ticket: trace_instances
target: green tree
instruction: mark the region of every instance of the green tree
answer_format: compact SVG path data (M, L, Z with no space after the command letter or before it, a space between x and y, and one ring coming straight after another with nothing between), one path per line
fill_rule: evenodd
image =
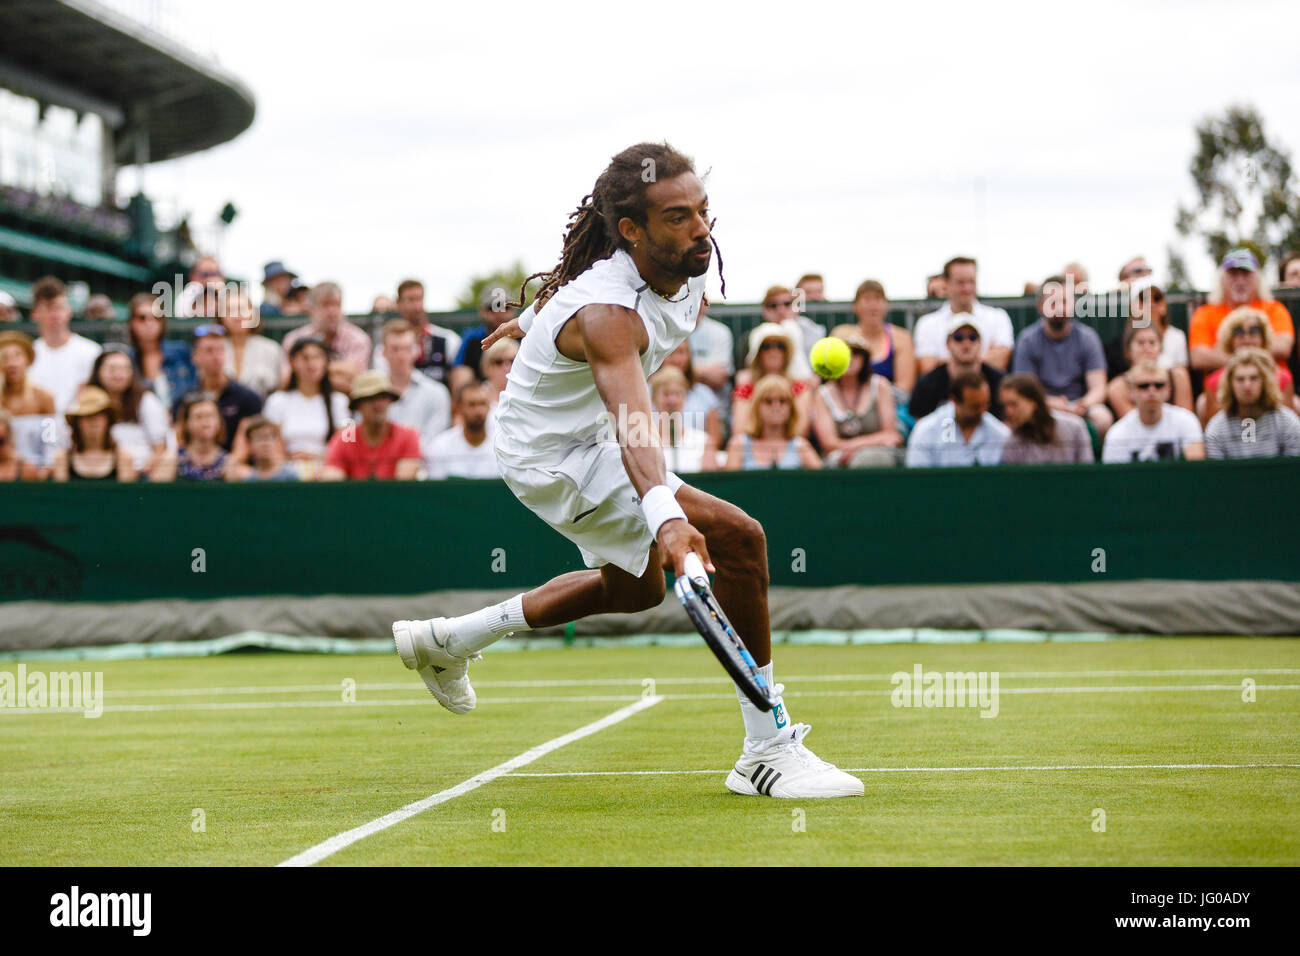
M1231 247L1242 246L1250 247L1262 262L1300 248L1300 198L1293 188L1293 169L1289 153L1280 146L1268 143L1263 118L1254 107L1240 105L1230 107L1222 117L1207 117L1196 129L1197 149L1189 167L1198 199L1192 208L1179 207L1175 227L1180 237L1199 236L1216 265ZM1186 283L1186 270L1180 254L1170 249L1170 273L1174 286Z
M456 308L461 309L477 309L479 295L489 286L503 286L509 293L509 301L517 301L524 279L530 274L521 261L515 261L506 267L495 270L489 273L472 277L456 301ZM528 299L532 298L540 284L540 280L535 279L528 286Z

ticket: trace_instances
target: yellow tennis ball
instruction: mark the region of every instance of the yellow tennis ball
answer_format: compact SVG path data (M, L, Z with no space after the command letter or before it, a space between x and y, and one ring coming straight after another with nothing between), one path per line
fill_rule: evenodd
M812 347L809 357L812 369L823 379L837 379L843 375L850 364L851 352L847 342L835 337L826 337L817 341Z

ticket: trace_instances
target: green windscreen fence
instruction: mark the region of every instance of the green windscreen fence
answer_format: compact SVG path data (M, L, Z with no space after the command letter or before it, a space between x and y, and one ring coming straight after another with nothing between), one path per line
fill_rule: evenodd
M1140 580L1300 580L1299 458L1256 461L933 470L728 473L692 476L692 484L743 507L765 525L772 584L799 587ZM10 485L0 495L0 600L116 601L291 594L415 594L446 589L525 588L582 565L576 548L534 517L497 481L225 485Z

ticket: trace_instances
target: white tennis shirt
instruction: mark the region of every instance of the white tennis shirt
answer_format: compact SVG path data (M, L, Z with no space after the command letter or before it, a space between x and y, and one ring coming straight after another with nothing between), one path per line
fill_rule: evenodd
M498 456L517 467L557 460L576 445L590 444L610 437L609 419L588 364L562 356L554 342L561 328L579 309L592 304L620 305L636 311L646 327L649 343L640 360L647 379L694 329L707 285L704 276L690 278L671 302L649 289L629 254L619 249L609 258L594 263L588 270L559 289L537 314L531 306L519 318L525 332L498 405L496 448Z

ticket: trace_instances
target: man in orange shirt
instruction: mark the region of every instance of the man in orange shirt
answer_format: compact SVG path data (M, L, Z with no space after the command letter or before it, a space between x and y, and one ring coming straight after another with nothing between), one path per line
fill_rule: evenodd
M1216 346L1219 325L1228 314L1239 306L1247 305L1267 315L1273 332L1272 354L1281 363L1286 363L1294 341L1294 327L1288 310L1279 301L1262 299L1258 262L1253 252L1245 248L1235 248L1226 255L1220 266L1220 281L1221 301L1203 305L1196 310L1191 319L1188 338L1189 354L1192 367L1203 372L1209 372L1225 366L1228 356Z
M384 373L371 370L358 375L353 384L350 406L354 413L359 415L360 423L340 429L330 441L319 480L369 479L392 480L407 480L416 478L421 462L419 433L413 428L389 422L387 418L389 407L398 396Z

